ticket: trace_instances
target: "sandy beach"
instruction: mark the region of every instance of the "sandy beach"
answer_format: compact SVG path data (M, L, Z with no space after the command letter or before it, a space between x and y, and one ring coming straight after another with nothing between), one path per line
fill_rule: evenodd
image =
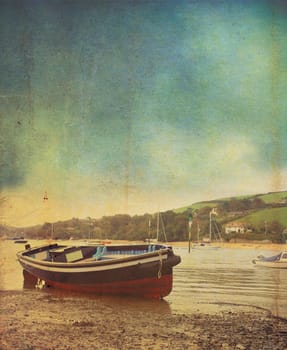
M212 314L205 314L198 311L191 315L171 313L167 305L165 312L147 312L129 308L125 308L124 299L122 304L110 304L99 299L77 298L60 298L52 294L28 290L16 292L0 292L1 301L0 350L60 350L97 349L106 350L129 349L174 349L229 350L233 349L242 350L283 350L287 349L287 320L276 318L265 310L258 308L238 306L233 307L232 311L222 308L220 312Z
M0 291L0 350L61 350L96 349L107 350L130 349L151 350L155 349L228 350L287 350L287 320L277 318L264 308L240 304L224 305L216 305L212 311L213 306L206 308L194 306L193 312L176 311L165 301L158 301L148 308L135 306L131 307L132 300L123 298L116 302L107 298L103 298L62 295L46 290L25 289L16 291ZM235 243L218 243L222 247L229 248L258 249L263 251L272 250L276 251L286 249L286 245L280 245L258 242L240 242ZM172 242L173 247L188 247L188 242Z

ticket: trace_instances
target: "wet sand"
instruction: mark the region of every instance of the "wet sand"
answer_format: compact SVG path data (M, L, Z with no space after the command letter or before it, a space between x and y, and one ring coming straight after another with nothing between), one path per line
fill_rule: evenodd
M124 303L116 304L104 302L100 299L93 299L77 297L69 298L60 298L50 293L39 291L25 291L16 292L6 291L0 293L1 310L0 321L0 350L62 350L95 349L108 350L129 349L133 350L138 349L150 350L155 349L176 349L229 350L287 350L287 320L276 318L266 311L258 308L238 306L233 306L232 310L223 307L217 312L211 314L203 313L198 310L189 315L172 313L168 306L159 312L125 307Z

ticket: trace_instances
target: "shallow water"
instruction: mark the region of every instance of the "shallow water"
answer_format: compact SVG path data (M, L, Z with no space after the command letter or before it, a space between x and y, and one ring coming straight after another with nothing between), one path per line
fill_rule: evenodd
M196 307L203 309L205 308L211 312L214 306L243 306L247 305L267 309L277 316L287 318L287 295L286 291L287 281L287 269L278 269L259 267L252 264L252 259L261 254L268 256L272 255L277 252L271 251L265 251L253 249L230 249L224 248L212 249L201 247L203 248L193 249L190 254L183 248L174 250L182 257L182 263L175 268L174 275L174 288L172 293L168 299L176 310L188 312Z
M274 315L287 318L287 295L286 291L287 281L287 269L275 269L258 267L252 264L252 259L260 254L271 255L276 252L251 249L229 249L225 248L213 249L203 247L192 250L189 255L187 248L175 248L175 252L181 256L183 262L174 268L174 285L172 293L161 303L133 298L98 297L104 303L131 308L139 308L143 311L164 312L182 312L191 314L197 311L208 313L218 312L222 307L228 307L231 311L235 308L249 306L263 308L271 311ZM0 241L0 290L20 290L24 289L22 269L16 259L16 252L24 249L24 245L16 244L12 241ZM47 293L67 298L68 294L50 289L38 292ZM30 245L35 246L37 242L33 241ZM74 296L70 293L69 298Z

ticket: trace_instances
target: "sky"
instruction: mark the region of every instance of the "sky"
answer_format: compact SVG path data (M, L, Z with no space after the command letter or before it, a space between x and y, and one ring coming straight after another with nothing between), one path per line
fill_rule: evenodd
M231 196L287 190L287 116L287 6L284 0L210 0L124 1L70 0L0 0L0 197L7 199L0 209L0 222L10 225L23 226L73 218L99 218L105 215L124 214L139 215L181 207L199 201Z

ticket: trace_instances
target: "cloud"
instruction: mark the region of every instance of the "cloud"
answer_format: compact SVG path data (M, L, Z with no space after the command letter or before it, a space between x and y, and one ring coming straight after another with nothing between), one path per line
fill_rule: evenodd
M22 7L17 10L10 4L0 16L3 20L0 94L1 98L1 150L0 189L12 193L17 192L19 197L12 195L16 216L20 211L37 207L44 191L48 192L55 209L52 216L97 216L122 212L136 213L180 206L199 200L231 194L282 189L286 183L286 113L287 103L285 98L287 66L286 26L282 14L271 11L271 3L255 1L247 6L244 2L183 1L177 4L169 2L163 8L156 3L138 3L133 6L125 2L123 6L86 3L68 6L60 1L56 7L43 2L30 8Z

